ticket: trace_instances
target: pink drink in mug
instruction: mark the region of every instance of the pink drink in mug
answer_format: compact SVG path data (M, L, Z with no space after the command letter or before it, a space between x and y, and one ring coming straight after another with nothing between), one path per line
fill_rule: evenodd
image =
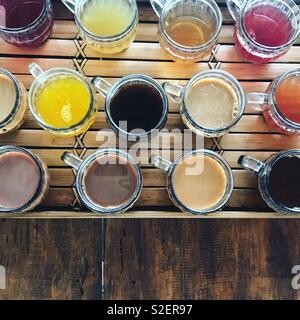
M276 60L287 52L296 40L299 35L300 29L300 11L296 4L291 0L237 0L227 0L228 7L236 23L234 31L234 38L237 50L242 57L247 61L258 64L263 63L267 63Z
M37 46L47 40L51 33L53 25L53 14L52 5L50 0L0 0L0 37L12 44L24 47L32 47Z

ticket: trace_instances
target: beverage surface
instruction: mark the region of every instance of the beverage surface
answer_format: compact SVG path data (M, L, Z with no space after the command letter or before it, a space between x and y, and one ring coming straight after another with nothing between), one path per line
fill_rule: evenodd
M87 115L91 101L91 99L89 91L85 84L80 80L74 77L68 76L62 76L58 77L54 77L39 88L34 101L37 112L43 121L48 125L55 128L66 128L78 124Z
M37 19L40 15L44 7L45 1L43 0L32 0L28 1L16 0L7 0L5 1L1 1L0 8L0 26L13 29L20 28L28 26Z
M202 45L208 42L213 36L215 32L215 23L208 24L198 18L189 16L181 16L183 17L178 17L171 21L166 23L166 31L172 40L181 45L188 47L197 47Z
M16 89L14 84L10 78L9 78L5 75L0 74L0 123L7 119L7 118L11 113L15 105L17 97Z
M300 176L300 158L295 156L293 157L284 157L276 161L272 168L269 178L269 190L271 195L274 200L280 203L289 208L300 208L300 190L299 186Z
M133 18L133 11L127 1L121 0L90 0L83 10L81 16L81 21L83 25L87 30L95 35L104 37L113 36L117 35L125 31L130 24Z
M29 155L19 152L10 152L0 156L0 207L7 209L17 209L27 204L33 197L38 189L40 178L40 171L38 166L34 160Z
M270 5L261 5L251 9L245 14L244 19L244 25L249 35L253 40L262 45L270 47L275 47L283 45L289 42L292 34L292 27L288 17L279 9L274 7Z
M229 125L233 122L236 117L238 106L238 99L234 89L228 83L221 79L213 78L208 78L204 79L201 79L192 86L187 95L186 102L186 107L191 117L196 123L205 128L214 129L220 129Z
M203 210L211 208L219 203L224 196L227 184L227 178L224 169L217 161L210 157L201 155L193 155L184 160L181 164L179 164L175 170L173 178L173 185L175 193L182 203L183 203L188 207L195 210Z
M132 164L125 159L125 158L113 155L107 155L100 157L89 166L83 178L83 188L88 198L95 204L102 207L118 207L128 202L134 194L137 188L138 178L135 169Z
M275 96L275 101L281 112L286 118L300 125L300 75L291 75L281 81L276 89Z
M111 116L115 124L118 126L120 121L127 121L127 131L129 132L135 129L142 129L147 132L149 132L157 126L162 117L163 111L163 99L159 91L153 86L141 81L137 82L128 83L121 87L111 100L111 105L110 110Z

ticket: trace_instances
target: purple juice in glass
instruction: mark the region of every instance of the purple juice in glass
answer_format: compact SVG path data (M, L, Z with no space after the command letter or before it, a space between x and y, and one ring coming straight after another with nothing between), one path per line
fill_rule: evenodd
M0 36L6 41L12 44L24 47L32 47L37 46L47 40L51 33L53 25L53 12L51 2L50 0L0 0Z

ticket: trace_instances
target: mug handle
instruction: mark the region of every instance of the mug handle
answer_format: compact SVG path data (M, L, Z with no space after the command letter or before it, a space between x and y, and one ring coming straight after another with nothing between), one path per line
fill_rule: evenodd
M39 77L40 75L44 73L44 72L40 66L36 63L31 63L29 66L29 71L35 79Z
M160 17L164 6L167 0L150 0L150 2L152 6L153 10L154 10L158 17Z
M254 158L247 156L241 156L238 160L238 164L245 169L250 172L255 173L257 174L261 172L265 165L264 163Z
M165 173L166 174L168 174L173 166L173 163L157 155L152 155L149 160L150 163L155 167L159 169Z
M236 21L237 21L240 15L241 10L245 4L246 4L248 0L226 0L226 3L228 8L231 15L235 22Z
M177 102L180 102L183 90L183 87L179 85L173 84L169 82L166 82L162 84L164 90L169 94L171 98Z
M79 158L68 152L66 152L61 156L61 160L65 162L68 165L77 170L78 170L83 161Z
M76 0L62 0L63 4L74 14L75 12Z
M111 84L102 78L100 77L94 77L91 82L91 83L96 89L98 91L105 97L106 97L108 93L112 86Z
M270 95L266 93L248 93L246 96L248 105L249 104L255 104L258 106L255 108L258 112L259 111L263 112L265 108L262 106L269 104L270 104Z

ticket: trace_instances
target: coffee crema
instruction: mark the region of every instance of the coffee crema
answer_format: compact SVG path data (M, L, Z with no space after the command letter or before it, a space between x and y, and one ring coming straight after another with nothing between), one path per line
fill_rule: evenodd
M127 203L132 199L138 187L138 176L134 167L126 158L115 155L104 155L99 157L90 164L85 173L83 179L83 189L88 199L95 205L106 208L115 207L119 207Z
M141 129L148 132L156 128L162 118L164 102L160 92L153 86L141 81L136 81L134 82L128 83L121 87L114 96L111 101L110 111L113 122L119 127L121 122L126 121L127 123L127 133L135 129Z
M225 195L227 183L227 177L224 169L217 161L210 157L205 155L191 155L178 164L173 174L173 187L176 195L181 202L187 207L194 210L203 210L212 208L220 202Z
M268 183L268 187L271 197L277 202L291 209L296 208L300 208L300 190L299 186L300 176L300 158L295 156L289 156L280 158L276 161L272 167L270 174Z
M233 123L233 122L237 116L238 108L238 98L236 93L232 86L222 79L214 78L206 78L198 81L191 87L187 95L186 102L186 107L191 118L203 128L214 129L220 129L228 126Z
M12 210L13 209L18 209L24 206L32 200L38 189L41 177L40 168L30 156L21 152L8 152L0 156L0 208Z

